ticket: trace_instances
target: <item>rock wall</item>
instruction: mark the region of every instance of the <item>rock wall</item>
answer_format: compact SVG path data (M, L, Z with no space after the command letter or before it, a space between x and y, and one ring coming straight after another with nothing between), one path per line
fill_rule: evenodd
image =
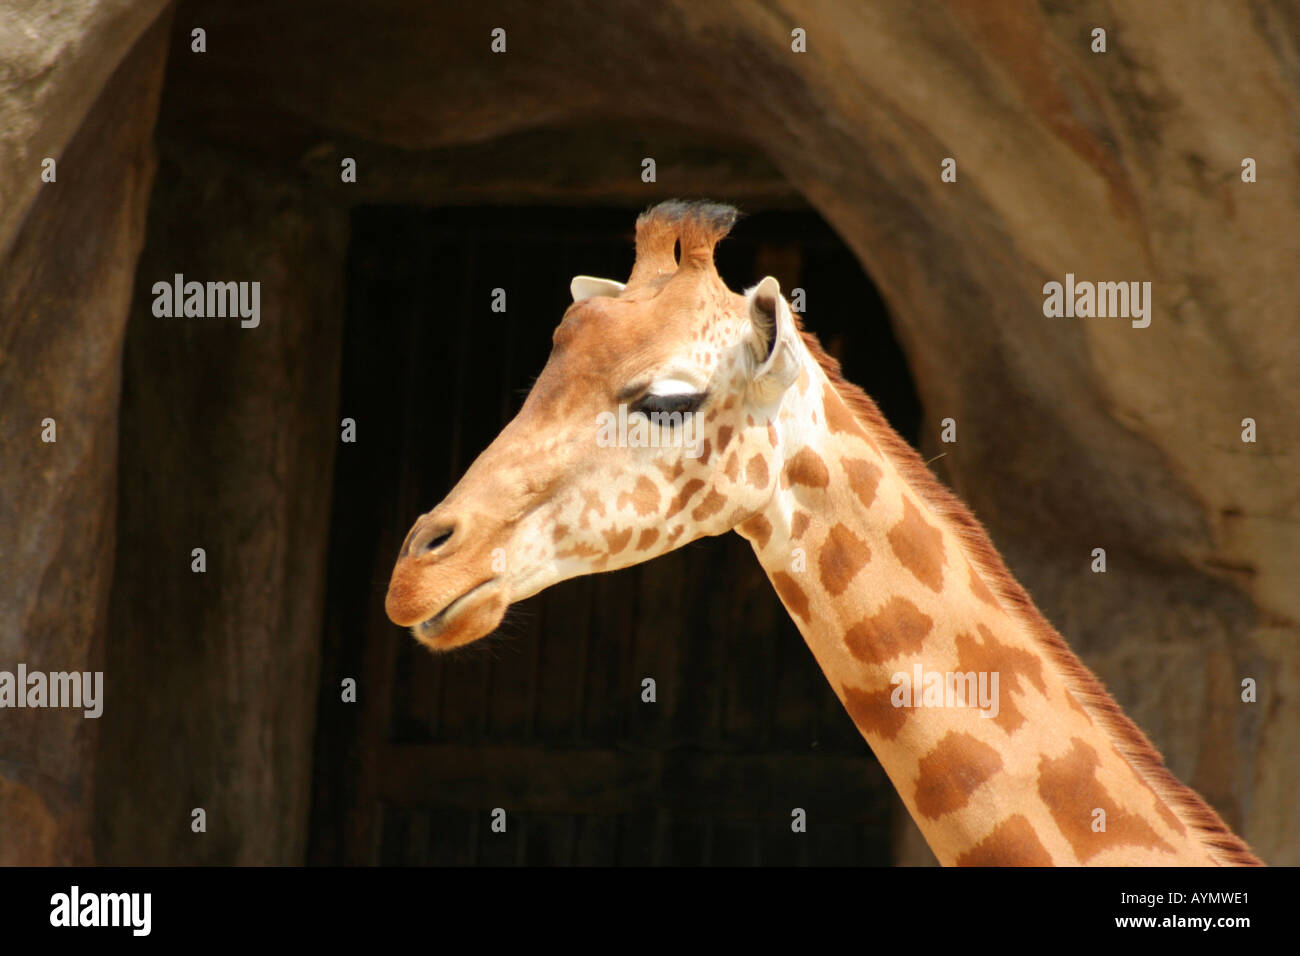
M165 143L126 341L117 563L109 620L105 670L129 678L142 691L118 700L102 720L96 846L97 858L119 864L289 864L305 856L333 466L341 428L337 413L347 227L342 211L220 159L173 153ZM173 283L178 272L188 281L259 282L257 318L156 316L154 282ZM192 830L194 808L205 810L206 833Z
M165 59L168 23L148 29L104 86L87 120L58 155L54 182L42 183L40 163L0 154L7 197L39 190L24 217L14 217L18 207L5 201L0 226L0 249L6 222L22 221L15 241L0 258L0 524L0 669L13 673L21 663L32 673L100 670L114 554L118 415L122 344L137 257L144 240L145 211L155 167L151 138ZM84 709L0 710L0 864L89 863L97 720L84 717Z
M44 157L61 157L93 107L96 113L106 108L100 92L128 54L167 6L169 0L10 0L0 8L0 132L0 253L9 248L43 184L36 174ZM142 113L149 100L141 99L139 120L150 126L153 117Z

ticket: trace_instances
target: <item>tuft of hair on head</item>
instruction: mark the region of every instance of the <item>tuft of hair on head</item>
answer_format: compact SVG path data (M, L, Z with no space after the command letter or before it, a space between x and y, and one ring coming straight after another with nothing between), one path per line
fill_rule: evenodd
M717 243L728 234L741 213L733 206L705 201L667 200L648 209L638 217L636 225L636 259L628 283L629 287L675 272L679 268L714 270L713 254ZM679 241L681 250L680 265L673 251Z

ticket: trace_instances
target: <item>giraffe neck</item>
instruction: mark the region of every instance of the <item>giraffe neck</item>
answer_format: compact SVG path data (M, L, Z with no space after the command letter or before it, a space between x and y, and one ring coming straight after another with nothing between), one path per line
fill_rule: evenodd
M1253 861L1246 848L1198 797L1167 774L1157 755L1012 582L973 519L955 520L956 500L937 499L916 470L924 467L881 417L854 410L811 355L781 408L778 432L785 468L769 507L740 526L822 669L942 864L1051 865L1206 864Z

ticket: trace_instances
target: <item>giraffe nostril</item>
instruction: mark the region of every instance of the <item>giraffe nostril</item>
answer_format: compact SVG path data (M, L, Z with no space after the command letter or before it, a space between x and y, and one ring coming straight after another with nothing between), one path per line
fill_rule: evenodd
M434 534L424 545L420 550L424 553L428 553L437 549L447 542L452 536L454 532L454 527L449 527Z

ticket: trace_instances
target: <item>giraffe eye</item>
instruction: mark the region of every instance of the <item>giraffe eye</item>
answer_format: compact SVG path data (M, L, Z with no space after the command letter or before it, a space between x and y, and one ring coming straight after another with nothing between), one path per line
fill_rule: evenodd
M653 414L693 413L701 407L707 397L707 393L684 393L686 394L660 395L647 394L632 404L630 413L641 413L648 417Z

